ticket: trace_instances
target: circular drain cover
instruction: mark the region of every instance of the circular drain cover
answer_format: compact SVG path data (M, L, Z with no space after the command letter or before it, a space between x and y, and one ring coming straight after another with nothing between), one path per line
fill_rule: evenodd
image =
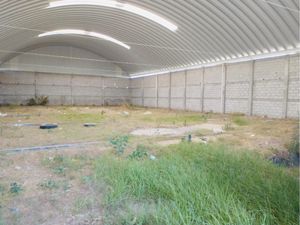
M84 127L95 127L96 125L96 123L86 123L85 122Z
M58 127L58 125L56 124L42 124L41 126L40 124L40 129L53 129Z

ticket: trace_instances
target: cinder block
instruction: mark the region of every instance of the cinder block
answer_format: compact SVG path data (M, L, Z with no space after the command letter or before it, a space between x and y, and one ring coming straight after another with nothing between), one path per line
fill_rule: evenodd
M201 111L201 100L200 98L196 98L190 99L192 98L187 98L186 101L186 109L192 111Z
M15 93L18 97L18 95L21 96L27 95L34 96L35 94L35 86L30 84L31 85L17 85L13 88L15 89Z
M288 99L291 100L293 99L294 100L298 99L299 101L300 91L300 81L298 80L291 80L289 81L288 94Z
M38 73L37 72L36 79L36 84L39 85L45 85L49 86L53 85L62 86L70 86L71 82L71 75L64 74L62 75L56 74Z
M205 84L204 89L204 98L221 98L221 84Z
M136 98L132 97L131 100L131 102L133 105L142 106L143 102L142 104L142 98Z
M177 72L175 73L171 73L172 78L171 79L171 86L174 87L180 87L185 86L185 72Z
M171 92L171 97L174 98L183 98L185 95L185 88L183 87L173 87L172 85Z
M158 107L163 108L169 108L169 99L167 98L159 98L158 101Z
M16 94L16 90L18 87L18 85L12 84L1 84L0 87L0 95L9 96L7 95L14 96Z
M170 75L168 74L160 74L162 75L158 75L158 86L161 87L169 87L170 83Z
M264 81L254 82L253 91L253 96L254 98L271 99L283 99L284 95L285 87L284 82L280 80L266 80Z
M214 66L216 67L211 67L205 68L204 83L221 83L222 73L222 66Z
M52 86L40 85L38 86L37 87L37 95L55 96L70 96L71 94L71 87L69 86Z
M187 86L186 93L186 97L189 98L200 98L201 96L201 86Z
M143 89L137 88L133 88L135 89L131 89L131 97L135 98L138 97L142 97L143 93Z
M187 86L200 85L201 83L202 77L202 73L203 73L202 69L195 69L193 70L188 70L187 73L187 77L186 82L187 80Z
M281 101L266 101L254 100L253 103L253 115L266 116L276 118L282 118L283 116L283 102Z
M184 110L184 99L182 98L171 98L171 109L175 109Z
M96 87L102 87L102 77L92 76L75 76L75 74L72 78L72 86L79 86Z
M49 105L70 105L72 104L72 100L71 96L62 96L56 95L58 96L48 96L49 101Z
M271 59L258 60L255 62L254 73L254 80L260 80L279 79L284 79L284 75L285 63L286 58L282 57L281 58Z
M226 65L226 78L227 82L236 82L245 81L249 81L252 74L252 61L248 62L238 63L230 64Z
M156 76L148 76L150 77L145 77L144 80L144 85L145 89L147 87L154 87L155 89L156 85Z
M130 87L133 88L141 88L143 84L143 78L132 78L134 79L130 79Z
M299 116L300 112L299 113L300 107L299 99L298 101L288 102L287 115L288 118L295 118L299 120Z
M129 90L128 89L120 88L105 88L104 91L104 95L107 97L126 97L130 96Z
M106 87L123 88L128 88L129 90L130 85L130 81L128 79L122 78L115 78L107 77L103 77L104 86Z
M158 90L158 94L159 98L168 98L169 96L169 87L160 87Z
M156 107L156 98L144 98L144 106L149 107Z
M73 86L72 89L72 95L75 96L102 96L102 88L100 87L87 87L79 86L81 87L75 86Z
M151 98L156 97L157 92L156 94L156 88L144 88L144 97L153 97Z
M225 109L226 113L243 113L247 114L249 110L248 109L248 100L246 99L243 100L243 99L236 100L232 99L227 99L225 103L226 104Z
M299 79L300 74L299 73L300 69L299 66L300 62L300 58L299 54L295 56L291 56L289 60L289 78L292 79Z
M232 83L226 84L226 98L248 98L249 96L249 83L245 83L244 82L240 83Z
M0 72L0 84L14 84L16 83L15 78L14 72L11 72L8 71L4 72Z
M204 99L204 111L207 112L216 112L220 113L221 111L221 99Z
M73 104L76 105L92 105L90 106L94 105L98 106L102 105L103 102L102 97L98 97L82 96L73 96Z

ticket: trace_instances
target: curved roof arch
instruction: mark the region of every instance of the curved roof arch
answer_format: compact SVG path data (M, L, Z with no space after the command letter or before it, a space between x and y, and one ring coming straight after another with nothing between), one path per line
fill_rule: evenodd
M15 51L22 51L38 44L49 45L54 42L65 43L90 50L117 64L128 74L135 74L193 65L198 65L227 59L252 56L258 54L277 52L299 48L299 2L295 0L201 0L194 1L168 0L164 1L158 0L119 0L120 4L129 4L160 16L178 26L177 30L171 30L154 21L137 14L115 7L98 6L85 4L48 8L49 0L20 0L18 1L0 1L1 12L0 19L0 61L5 61ZM126 52L123 48L89 38L66 35L59 37L37 39L38 34L61 29L80 29L107 35L132 47ZM93 0L109 2L115 0ZM58 0L50 0L54 2Z

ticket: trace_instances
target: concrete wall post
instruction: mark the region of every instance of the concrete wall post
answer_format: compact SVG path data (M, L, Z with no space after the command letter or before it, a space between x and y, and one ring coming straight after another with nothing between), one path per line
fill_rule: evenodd
M158 94L159 88L158 90L159 85L158 81L159 83L158 79L158 75L156 75L156 108L158 108L158 98L159 98Z
M74 105L73 92L73 79L74 75L71 74L70 81L70 87L71 91L70 89L71 93L71 97L70 95L71 99L71 105L73 106Z
M187 70L185 70L184 73L184 109L186 112L186 106L187 98L186 100L187 96Z
M251 60L251 65L249 81L249 89L248 106L248 115L251 116L253 111L253 92L254 80L255 64L255 60L253 60L252 62Z
M169 94L168 98L170 99L168 99L169 107L168 107L170 111L171 107L171 93L172 79L172 75L170 71L169 76Z
M143 76L142 81L142 105L144 108L144 82L145 78Z
M222 64L222 68L221 83L221 112L224 113L225 113L226 99L226 64Z
M201 102L200 104L201 112L205 111L204 110L204 81L205 71L205 67L203 67L202 71L201 84L200 88L201 96L200 100Z
M287 118L288 104L288 100L289 84L289 65L290 57L288 56L286 56L285 60L284 77L284 81L283 79L285 90L284 89L283 108L283 118Z
M36 99L37 97L37 74L35 71L34 76L34 95Z
M105 78L102 78L102 104L104 107L105 103Z

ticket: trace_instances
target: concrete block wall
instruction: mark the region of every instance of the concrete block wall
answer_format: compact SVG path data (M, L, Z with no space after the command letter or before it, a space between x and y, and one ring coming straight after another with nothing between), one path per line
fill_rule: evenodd
M267 116L273 118L299 118L299 89L300 85L299 76L299 55L286 56L252 61L219 65L211 67L157 75L141 78L133 78L130 83L131 91L131 101L134 105L204 112L229 113L243 113L249 115Z
M44 95L49 97L49 105L118 105L122 103L130 101L130 88L129 90L130 83L129 79L82 75L54 74L45 73L23 72L5 71L7 72L0 72L0 104L25 104L32 97Z
M204 68L131 79L84 75L56 74L30 72L0 71L0 104L25 104L28 99L38 95L44 95L49 96L50 104L55 105L116 105L126 102L141 106L205 112L230 113L244 113L250 115L268 116L274 118L299 118L299 89L300 85L299 76L299 55L291 55L282 57L238 63L226 64Z

